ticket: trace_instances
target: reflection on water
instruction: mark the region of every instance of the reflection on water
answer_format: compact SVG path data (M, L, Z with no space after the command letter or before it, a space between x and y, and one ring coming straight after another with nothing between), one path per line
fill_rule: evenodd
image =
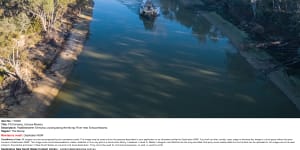
M149 24L145 25L145 20L141 19L138 14L133 8L138 8L139 1L135 0L130 1L118 0L95 0L94 20L91 24L90 35L79 61L68 81L63 88L49 111L49 117L299 117L300 113L292 103L275 87L269 82L260 77L240 56L227 38L217 29L198 14L193 11L183 7L181 1L154 1L160 5L164 13Z
M150 17L152 18L148 17L149 18L141 16L140 15L140 20L142 20L144 25L145 30L148 30L153 31L155 27L155 22L156 18L154 18Z
M214 4L221 6L219 10L220 14L229 19L238 26L242 28L251 34L255 39L259 39L260 43L279 42L279 44L271 45L262 47L266 50L279 61L287 66L287 67L297 69L299 70L300 64L300 54L297 50L300 46L300 4L300 0L244 0L238 1L218 1L223 3ZM288 61L295 58L299 60L294 63L285 63Z

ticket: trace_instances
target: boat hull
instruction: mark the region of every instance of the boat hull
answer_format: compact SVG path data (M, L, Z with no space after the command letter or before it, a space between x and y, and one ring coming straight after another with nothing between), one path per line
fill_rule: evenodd
M140 9L140 15L145 16L153 16L154 17L159 15L159 10L157 9L152 10L148 10L141 8Z
M140 8L139 12L140 14L140 15L144 16L148 16L153 17L158 16L160 12L160 8L159 7L155 7L151 1L149 0L144 0L141 5Z

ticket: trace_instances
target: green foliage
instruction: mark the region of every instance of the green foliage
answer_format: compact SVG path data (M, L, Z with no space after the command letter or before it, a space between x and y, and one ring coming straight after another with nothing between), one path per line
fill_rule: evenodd
M35 44L41 40L41 31L46 31L47 34L53 31L58 30L61 25L63 17L67 11L70 6L74 6L79 7L79 5L86 5L87 0L0 0L0 82L2 82L5 75L9 75L13 74L21 78L22 74L20 69L25 66L27 66L23 64L32 64L32 62L28 62L28 52L26 48L31 46ZM37 63L35 67L41 68L45 68L44 63Z
M77 7L86 8L88 5L89 7L90 0L76 0L76 3Z
M31 21L30 27L28 28L27 33L38 33L42 32L43 28L42 30L42 25L40 19L36 17L34 17Z
M10 17L18 15L22 11L20 7L21 6L20 4L20 0L0 0L0 18L6 17Z
M16 16L12 17L5 17L1 19L0 20L0 41L1 39L0 46L1 46L0 51L0 70L0 75L3 81L3 79L5 74L2 72L13 74L17 74L17 69L19 70L21 66L22 63L28 60L26 51L24 51L25 41L26 43L25 35L24 35L29 27L30 27L31 21L29 17L24 13L18 13Z
M0 25L1 23L0 30L0 46L2 47L0 50L0 54L3 54L3 49L5 50L13 45L14 39L16 39L28 29L31 21L27 15L23 13L21 13L16 16L17 17L11 17L0 19Z
M67 9L69 5L75 2L75 0L23 0L23 6L25 10L29 12L33 15L39 18L44 31L47 32L54 30L58 27L60 26L60 21L59 21L63 16Z
M36 11L43 10L45 14L50 13L51 13L55 6L54 5L54 0L27 0L27 1L28 9L29 7L32 11Z
M4 81L5 77L5 71L0 69L0 84Z
M4 76L0 75L0 82L1 84L4 80Z
M0 45L2 48L2 49L12 44L12 39L16 37L17 37L17 32L15 32L17 27L16 26L13 22L12 18L7 18L0 20L0 25L1 23L0 30ZM1 50L0 53L1 55Z
M27 30L31 23L31 19L24 13L23 12L19 14L15 17L14 17L13 21L14 19L14 24L16 25L17 29L17 31L23 33Z

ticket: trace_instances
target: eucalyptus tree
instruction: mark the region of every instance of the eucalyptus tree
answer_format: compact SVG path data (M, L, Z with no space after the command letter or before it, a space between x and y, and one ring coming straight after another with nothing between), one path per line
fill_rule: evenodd
M34 16L38 17L41 22L42 26L44 31L48 33L54 30L56 30L56 28L66 11L68 7L68 5L75 2L75 0L22 0L22 2L23 8Z
M30 26L30 18L24 13L20 13L20 14L14 17L8 17L0 19L0 41L1 39L0 46L0 71L5 73L6 75L14 78L20 81L27 80L24 78L26 78L22 72L22 67L26 66L26 65L29 61L27 56L27 52L24 48L24 46L25 40L23 35Z

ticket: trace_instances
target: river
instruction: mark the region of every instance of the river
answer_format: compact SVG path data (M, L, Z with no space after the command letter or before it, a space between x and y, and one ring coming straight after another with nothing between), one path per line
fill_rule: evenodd
M239 54L237 49L231 44L230 40L215 27L198 14L182 6L184 3L172 3L175 11L168 11L168 7L164 5L168 0L155 2L162 7L162 14L154 20L147 19L140 17L138 13L139 1L135 0L95 0L93 19L90 25L90 33L82 53L71 75L48 111L48 117L121 117L186 117L191 118L216 117L220 118L227 117L300 117L300 112L292 102L276 87L261 74L252 68Z

